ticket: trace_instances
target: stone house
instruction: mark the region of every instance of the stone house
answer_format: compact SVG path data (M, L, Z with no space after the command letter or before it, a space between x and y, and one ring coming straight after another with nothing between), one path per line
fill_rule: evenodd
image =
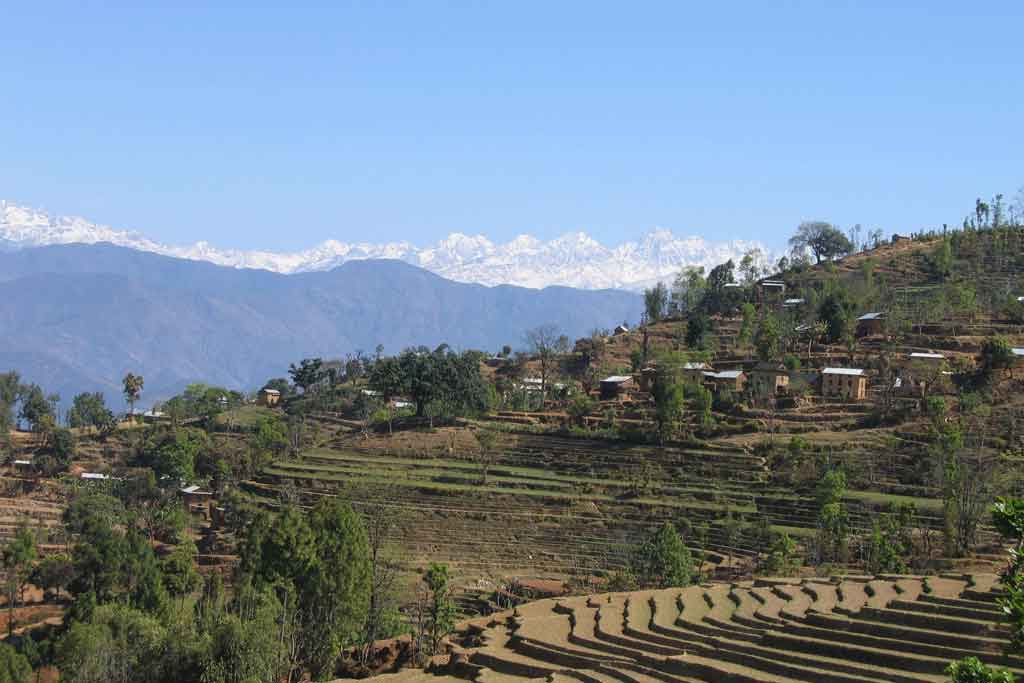
M760 362L749 372L749 385L752 392L755 396L766 397L785 393L788 388L790 379L788 371L782 363Z
M865 399L867 391L867 377L863 369L849 368L823 368L821 379L821 387L822 397L837 398L856 401Z

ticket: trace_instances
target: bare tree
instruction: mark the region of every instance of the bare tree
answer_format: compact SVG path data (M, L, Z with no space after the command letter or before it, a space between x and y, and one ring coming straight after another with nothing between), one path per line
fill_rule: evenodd
M492 429L483 428L475 431L474 436L477 442L477 448L475 456L481 470L481 485L486 486L489 469L497 459L498 453L497 449L498 433Z
M542 402L546 400L549 376L555 368L558 355L567 351L568 339L561 334L557 326L553 324L545 324L529 330L525 334L524 339L530 352L535 356L540 363L541 369L541 386Z
M393 546L393 537L401 525L400 512L382 501L390 496L378 492L378 500L370 503L362 510L364 516L369 544L371 568L370 597L363 646L360 654L364 665L370 664L374 656L375 641L383 635L390 636L386 624L390 613L397 609L395 598L397 582L402 566L391 550Z

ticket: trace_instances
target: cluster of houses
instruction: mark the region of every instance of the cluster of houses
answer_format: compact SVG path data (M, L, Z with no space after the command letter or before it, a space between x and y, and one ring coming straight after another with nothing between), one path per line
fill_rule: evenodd
M789 370L780 363L761 362L749 370L739 369L716 370L705 362L688 362L679 369L684 382L702 385L715 393L728 392L735 394L749 393L758 397L769 397L789 394L792 379L797 376L801 382L807 382L809 376L819 375L821 396L852 401L864 400L867 396L868 375L865 370L857 368L826 367L820 371L806 372ZM621 399L637 391L647 393L652 390L655 379L661 370L655 366L648 366L635 375L615 375L603 379L600 384L600 400Z
M790 395L792 386L817 386L821 397L846 401L862 401L868 397L869 374L864 368L842 367L826 367L819 370L789 370L782 363L761 362L748 369L730 369L717 371L705 362L687 362L678 371L685 382L702 385L716 393L727 391L734 394L746 394L762 398ZM927 387L939 390L950 383L952 372L945 369L946 356L933 352L911 352L906 355L900 365L893 388L899 394L912 397L921 395ZM600 399L605 400L620 400L639 392L649 394L660 371L657 366L651 365L632 375L616 375L605 378L600 384ZM1015 355L1024 356L1024 348L1014 349Z

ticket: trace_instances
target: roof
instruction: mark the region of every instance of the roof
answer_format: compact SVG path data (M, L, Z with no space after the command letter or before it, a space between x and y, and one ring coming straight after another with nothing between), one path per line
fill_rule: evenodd
M601 380L601 383L621 383L632 380L632 376L614 375Z
M798 305L803 304L806 302L804 298L792 298L784 300L783 305Z
M781 281L763 281L760 286L767 287L785 287L785 283Z
M279 395L280 391L275 389L269 388L265 388L261 389L262 393Z
M858 320L862 321L871 320L875 320L884 318L885 313L881 312L870 312L859 316Z
M752 370L752 372L780 374L788 374L786 367L780 363L774 363L767 361L760 361Z
M83 472L80 476L81 479L94 480L105 480L109 478L107 475L100 473Z
M942 354L930 352L913 352L909 354L909 358L932 359L943 359L945 358Z
M736 379L745 373L741 370L728 370L724 371L707 374L711 377L715 379Z
M19 460L14 460L14 464L17 465L32 465L32 461L28 460L18 459Z
M687 370L702 370L709 369L712 367L705 362L687 362L683 364L682 369Z
M740 288L742 285L739 283L729 282L731 283L725 283L722 288Z
M1015 347L1011 349L1012 353L1017 356L1024 356L1024 348L1016 347Z
M394 408L411 408L414 404L408 401L397 400L393 402Z
M849 376L863 376L865 371L863 369L849 368L824 368L822 374L846 375Z
M181 493L193 493L199 491L200 486L196 485L191 485L181 489Z

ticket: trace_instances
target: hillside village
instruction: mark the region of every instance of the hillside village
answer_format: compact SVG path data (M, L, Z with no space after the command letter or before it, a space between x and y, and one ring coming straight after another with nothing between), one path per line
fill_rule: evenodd
M38 669L65 680L69 664L94 666L116 647L116 630L90 631L99 614L117 624L122 606L168 640L199 614L194 666L229 655L209 645L229 636L274 654L275 681L378 673L418 666L395 680L834 681L939 681L951 661L973 654L988 664L1024 672L1024 658L1002 652L1014 631L998 623L1010 535L990 515L997 496L1022 496L1021 378L1014 368L1024 352L1024 231L979 211L965 229L842 243L821 227L793 251L805 257L767 267L752 257L649 289L638 319L570 341L553 321L494 351L412 348L396 356L358 353L339 360L303 359L250 395L201 384L143 412L144 379L129 373L124 384L130 413L119 420L96 394L80 394L63 420L43 390L5 375L0 396L21 429L9 432L3 476L7 638ZM319 566L354 577L330 545L367 548L365 576L340 584ZM256 637L273 620L294 626L292 650ZM351 592L365 585L365 604L356 617L345 611ZM254 601L255 621L245 621L228 596Z

